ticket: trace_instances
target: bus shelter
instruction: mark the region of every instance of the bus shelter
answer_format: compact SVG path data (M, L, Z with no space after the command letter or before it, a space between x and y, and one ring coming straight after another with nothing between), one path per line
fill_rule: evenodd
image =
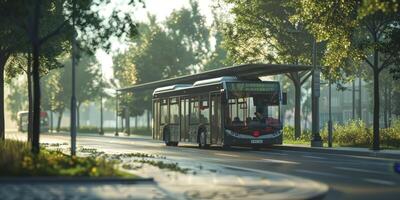
M316 74L314 68L308 65L277 64L243 64L234 66L221 68L207 71L195 74L186 75L184 76L166 79L152 82L134 85L128 87L120 88L116 90L117 103L116 104L118 113L118 96L123 93L132 93L155 89L161 87L179 84L192 84L195 82L200 80L216 78L224 76L233 76L242 79L254 80L264 76L278 75L282 74L288 76L293 82L295 86L301 87L301 84L305 82L310 76ZM318 74L318 78L313 78L312 84L314 89L319 88L319 72ZM319 126L319 118L313 118L312 124ZM314 98L314 94L313 96L312 100L318 102L318 98ZM316 132L316 137L320 138L319 131ZM315 91L312 93L319 95L319 89L316 93ZM318 114L314 113L316 109L313 109L313 116ZM295 98L300 98L298 92ZM118 126L116 134L118 136ZM313 105L318 105L318 103L314 103ZM118 118L118 114L116 114L117 120ZM295 130L299 132L301 130ZM294 116L297 117L301 116Z

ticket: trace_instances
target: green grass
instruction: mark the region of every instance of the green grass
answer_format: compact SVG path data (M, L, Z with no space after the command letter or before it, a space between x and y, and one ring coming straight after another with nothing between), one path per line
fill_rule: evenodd
M24 142L12 140L6 140L4 141L0 141L0 176L69 176L92 177L128 177L133 178L137 176L118 170L116 167L117 162L108 161L104 158L84 157L79 157L66 155L59 151L52 151L41 148L40 153L36 155L30 153L30 146Z
M367 127L363 122L359 120L351 121L343 125L337 124L334 125L333 138L333 147L363 147L370 148L372 145L372 139L373 135L372 131L372 127ZM380 129L380 139L381 147L385 149L400 149L400 120L394 120L391 127L385 128ZM284 136L284 144L302 144L309 145L312 138L312 135L310 131L303 131L300 138L296 139L294 137L294 128L290 126L285 126L283 132ZM328 131L326 126L320 133L323 140L326 146L328 139Z

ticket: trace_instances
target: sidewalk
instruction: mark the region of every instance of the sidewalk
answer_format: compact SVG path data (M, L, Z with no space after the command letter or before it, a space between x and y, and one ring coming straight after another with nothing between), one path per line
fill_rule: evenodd
M400 161L400 150L393 150L387 149L376 151L372 150L368 148L354 147L330 147L332 148L326 147L310 147L309 145L295 144L285 144L281 145L277 145L272 147L272 149L288 150L295 151L305 151L321 153L339 154L346 155L364 156L377 157L384 158L399 159Z

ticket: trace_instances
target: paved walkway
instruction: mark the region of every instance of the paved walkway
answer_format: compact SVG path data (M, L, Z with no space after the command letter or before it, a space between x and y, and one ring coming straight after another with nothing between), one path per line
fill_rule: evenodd
M325 195L328 190L328 186L308 179L257 169L234 166L227 164L217 164L187 157L169 155L168 158L164 157L146 158L147 160L158 161L168 164L178 163L182 169L188 169L187 173L169 170L133 161L142 158L130 157L121 160L121 162L132 166L132 173L139 174L143 177L153 177L156 183L148 184L82 183L68 183L62 182L50 184L46 183L25 183L21 184L0 182L0 199L250 199L305 199ZM137 152L138 148L147 153L153 152L145 145L154 145L150 148L158 151L160 143L154 143L142 137L130 136L134 140L128 139L123 139L108 135L104 137L95 137L78 134L79 144L89 148L96 148L109 154ZM40 141L61 144L56 148L68 148L69 139L67 134L43 134ZM7 135L16 139L25 139L25 134ZM193 148L193 154L201 157L201 153L209 153ZM218 152L221 156L230 155L223 152ZM214 158L218 160L228 160L220 158ZM182 149L188 151L192 149Z
M66 199L70 200L89 199L174 199L155 184L136 184L132 185L122 184L83 184L75 183L71 184L55 183L41 183L31 184L27 183L25 184L0 184L0 199L9 200L26 200L34 199L53 200Z

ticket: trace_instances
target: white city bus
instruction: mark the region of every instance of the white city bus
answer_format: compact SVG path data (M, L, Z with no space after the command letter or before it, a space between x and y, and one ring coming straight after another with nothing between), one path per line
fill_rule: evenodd
M169 146L177 146L179 142L189 142L199 144L199 147L204 148L210 145L235 146L248 146L259 147L276 144L282 144L282 131L283 123L281 113L281 105L286 102L286 95L282 94L279 82L273 81L247 80L243 80L233 77L222 77L198 81L193 84L181 84L158 88L153 91L153 139L163 140Z

